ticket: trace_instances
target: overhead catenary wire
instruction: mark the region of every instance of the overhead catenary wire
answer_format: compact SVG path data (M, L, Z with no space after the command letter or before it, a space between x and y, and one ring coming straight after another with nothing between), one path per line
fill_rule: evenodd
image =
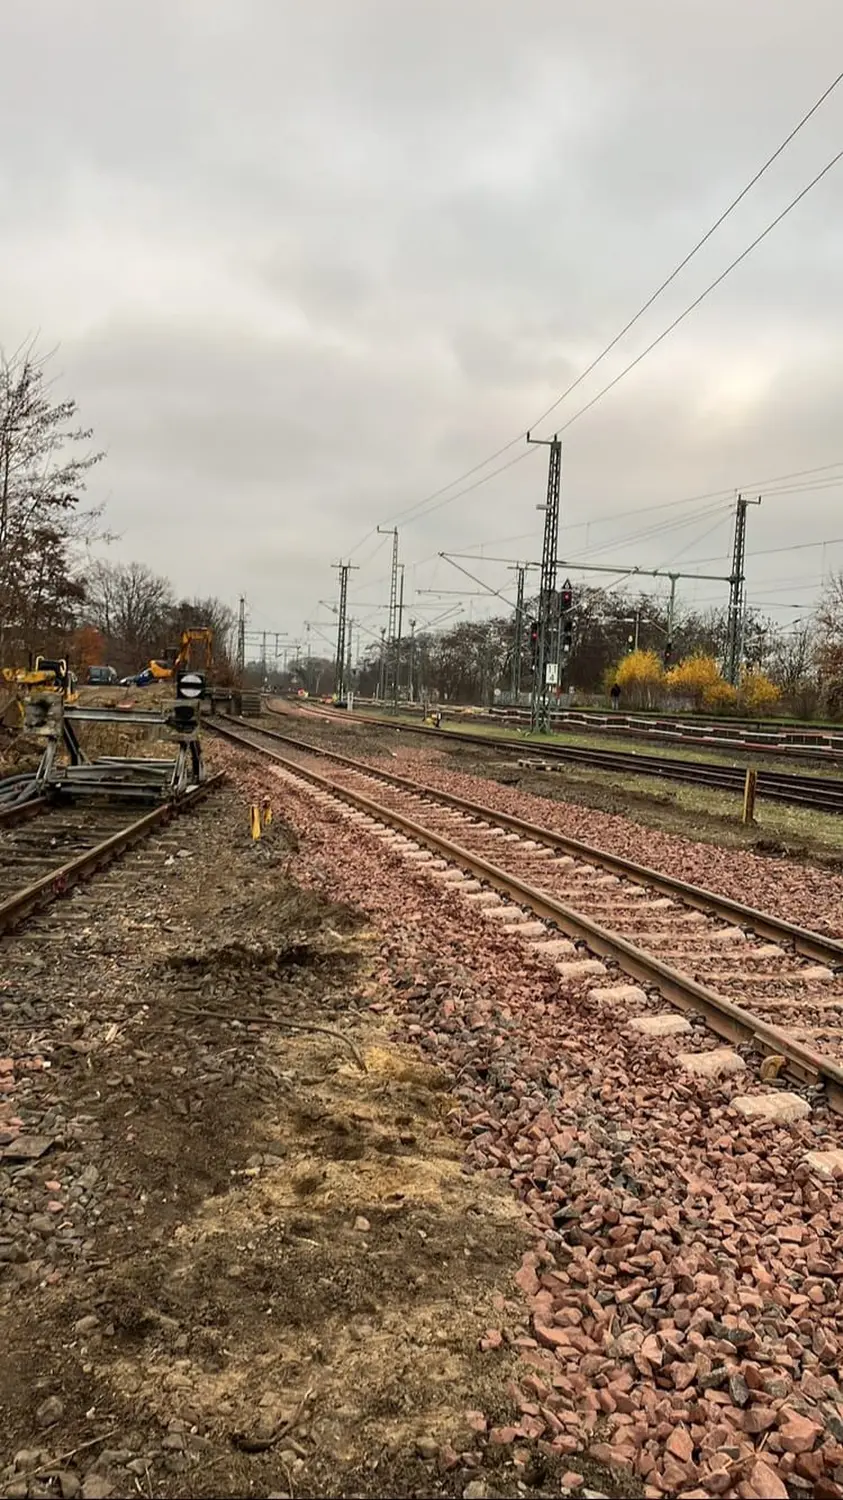
M558 431L564 432L590 410L613 389L659 345L724 281L812 190L843 157L843 149L841 149L755 238L678 316L607 384L565 422Z
M656 538L670 536L674 533L697 525L717 516L717 524L722 525L734 512L734 503L732 499L707 506L691 515L674 520L662 522L602 541L588 544L578 549L578 557L583 560L588 557L596 556L608 549L615 549Z
M649 309L715 233L788 146L808 121L843 80L843 71L841 71L727 207L668 276L613 339L603 349L591 363L533 423L531 427L536 427L555 411L560 405L616 346ZM745 255L754 247L750 246Z
M471 492L517 464L536 455L537 449L529 448L521 452L501 466L469 485L452 496L446 496L437 504L431 505L421 513L425 516L432 514L437 510ZM410 507L408 511L402 512L391 519L397 524L403 520L405 524L409 524L409 520L403 519L412 511L426 504L425 500L419 502L414 506ZM353 555L375 533L378 527L374 527L351 551L348 556ZM434 500L452 486L445 486L443 490L439 490L427 500ZM411 521L421 519L420 515L410 516ZM515 439L512 443L506 444L507 448L511 448L519 439ZM476 467L484 467L483 464Z
M611 513L599 513L581 521L562 521L559 532L568 532L585 529L607 522L650 513L708 500L729 500L732 504L739 490L763 490L765 499L781 495L810 493L816 490L830 489L843 485L843 474L813 481L810 485L771 488L789 479L823 474L832 469L843 469L843 459L830 463L758 479L746 480L739 486L700 493ZM534 531L511 536L465 544L467 556L470 548L480 548L534 539Z
M842 70L825 89L717 218L612 339L549 406L526 428L454 479L390 517L394 523L418 518L417 512L427 513L440 507L432 503L488 466L523 440L528 432L546 420L608 355L654 304L741 203L843 80ZM840 152L743 253L644 351L602 391L564 425L569 426L588 410L671 332L771 231L821 179L839 158ZM447 504L487 482L528 455L521 454L440 503ZM352 551L356 552L374 532L370 531Z
M843 537L832 537L809 542L784 544L773 547L753 549L753 557L778 554L818 548L835 545L843 545ZM700 563L718 560L710 557L696 560Z

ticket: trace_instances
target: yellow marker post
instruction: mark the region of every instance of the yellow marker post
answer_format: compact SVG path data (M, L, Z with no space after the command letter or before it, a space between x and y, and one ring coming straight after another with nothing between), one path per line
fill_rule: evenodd
M743 825L754 823L754 818L757 778L757 771L750 767L746 773L742 819Z
M250 818L251 836L253 840L257 840L261 838L262 831L260 813L258 804L252 804L250 808Z
M271 825L273 817L272 805L268 797L264 797L262 804L262 824L265 829Z

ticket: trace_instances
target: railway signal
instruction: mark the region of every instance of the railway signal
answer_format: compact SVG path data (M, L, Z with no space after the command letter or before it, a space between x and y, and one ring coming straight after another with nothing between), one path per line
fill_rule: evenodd
M176 699L198 700L205 695L206 681L202 673L190 671L176 671Z
M534 655L538 647L539 634L539 621L533 618L530 622L530 638L531 649Z
M563 661L567 661L572 649L573 624L571 614L573 602L573 593L570 579L566 578L560 591L559 598L561 618L561 652Z
M665 645L664 649L663 660L665 668L669 668L673 654L673 645L672 641L668 640Z

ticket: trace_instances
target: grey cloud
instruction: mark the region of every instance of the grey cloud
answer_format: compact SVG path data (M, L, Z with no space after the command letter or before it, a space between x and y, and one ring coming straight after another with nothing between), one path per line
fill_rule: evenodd
M615 332L828 82L843 41L843 10L831 0L682 1L604 0L429 0L414 5L377 0L148 0L142 8L91 0L71 15L61 0L44 0L0 18L3 55L0 277L5 345L40 327L45 344L59 343L62 378L110 453L95 482L122 537L117 549L170 571L181 589L249 594L265 623L293 630L332 586L329 563L371 529L508 440L548 405ZM700 492L839 458L840 177L834 174L676 334L565 436L565 515L571 521ZM838 148L843 89L622 347L558 411L560 425L683 307ZM532 459L404 530L408 560L483 537L538 529L543 462ZM794 507L772 501L752 529L769 546L810 529L834 535L837 494L819 491ZM364 598L384 569L382 552L353 582ZM683 534L646 542L654 555L683 546Z

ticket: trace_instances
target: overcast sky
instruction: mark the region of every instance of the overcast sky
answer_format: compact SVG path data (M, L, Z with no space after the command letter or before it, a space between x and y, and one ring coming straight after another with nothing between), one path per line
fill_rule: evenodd
M181 591L248 597L251 628L302 634L303 619L325 622L336 585L330 565L354 549L353 612L377 630L388 544L364 536L485 458L532 422L616 333L843 67L843 6L835 0L387 0L42 0L15 0L1 8L0 341L7 349L35 331L108 456L91 484L119 538L111 553L167 572ZM729 492L819 465L843 464L843 162L699 309L564 436L563 556L728 572ZM843 145L843 84L742 205L623 343L557 410L561 426L719 273ZM409 588L473 586L435 554L459 549L523 559L539 557L544 450L400 531ZM843 535L840 485L773 497L750 516L749 594L788 621L809 601L824 568L843 565L843 546L760 552ZM642 507L716 491L723 500L649 512ZM686 601L723 598L721 585L685 584ZM467 565L500 588L505 565ZM412 600L419 620L454 601Z

